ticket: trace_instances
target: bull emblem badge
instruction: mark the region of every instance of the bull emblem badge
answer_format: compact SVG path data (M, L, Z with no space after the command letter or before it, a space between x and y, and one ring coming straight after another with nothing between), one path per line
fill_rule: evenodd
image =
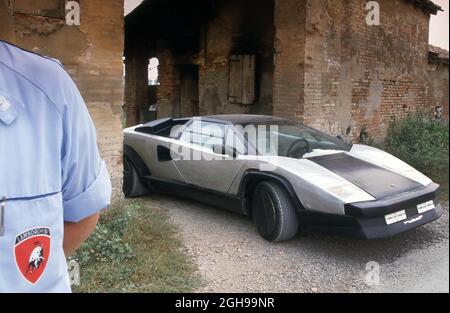
M45 271L50 256L51 238L50 229L46 227L40 227L28 230L16 236L15 246L14 251L16 264L20 274L26 281L33 285L37 284L43 275Z

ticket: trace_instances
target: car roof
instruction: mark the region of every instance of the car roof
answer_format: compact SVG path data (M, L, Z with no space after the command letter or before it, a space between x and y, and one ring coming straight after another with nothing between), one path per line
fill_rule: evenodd
M229 115L214 115L206 116L204 117L210 119L215 120L226 121L236 125L244 124L248 124L255 123L253 124L266 123L271 123L279 121L285 121L287 120L279 117L278 117L263 115L240 114L231 114Z

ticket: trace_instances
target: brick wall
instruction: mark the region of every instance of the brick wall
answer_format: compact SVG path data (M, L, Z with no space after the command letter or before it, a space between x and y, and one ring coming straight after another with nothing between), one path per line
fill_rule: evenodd
M306 13L302 21L303 10L282 10L284 5L293 8L301 7L305 1L295 0L284 1L278 0L276 22L278 46L282 47L277 59L275 74L275 112L279 115L293 116L310 125L334 134L340 134L357 141L362 133L381 140L392 118L400 118L412 111L429 108L427 71L428 63L428 35L429 15L417 7L403 0L380 0L381 18L381 26L367 26L366 21L365 0L322 0L306 1ZM304 42L304 55L292 52L301 50L300 42ZM301 36L303 24L305 33L304 40ZM300 38L292 39L293 33ZM289 85L290 80L296 82Z
M277 116L288 117L303 120L303 108L305 93L305 78L304 74L305 70L305 42L306 32L305 28L306 18L306 1L288 0L275 0L275 22L276 29L274 63L275 67L274 74L274 84L273 89L274 97L273 114Z
M177 71L177 67L174 56L167 47L167 42L161 42L161 48L156 55L159 60L159 85L156 92L157 96L158 114L158 118L171 117L177 117L180 104L180 89L179 72Z
M15 14L14 21L18 46L59 59L77 84L86 102L97 129L97 134L100 151L107 164L112 177L115 197L119 195L122 181L122 132L121 117L123 101L123 66L122 62L123 48L123 0L111 0L106 2L101 0L80 1L81 7L81 26L66 26L64 18L46 18L32 14Z

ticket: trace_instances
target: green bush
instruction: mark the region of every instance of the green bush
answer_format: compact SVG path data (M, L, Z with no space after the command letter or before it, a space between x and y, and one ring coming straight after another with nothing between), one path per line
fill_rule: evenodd
M401 120L395 120L390 124L384 146L385 150L418 169L429 174L438 173L448 168L449 162L449 133L448 122L439 121L426 117L426 115L417 113L409 116Z

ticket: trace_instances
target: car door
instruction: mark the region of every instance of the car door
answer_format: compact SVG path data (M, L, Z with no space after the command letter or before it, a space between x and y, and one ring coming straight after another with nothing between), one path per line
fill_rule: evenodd
M199 187L223 193L227 193L235 178L246 161L239 158L239 154L243 154L243 145L229 143L235 143L238 139L235 135L232 125L224 123L199 120L194 120L189 127L184 130L180 137L179 158L174 159L174 163L187 183ZM231 155L226 155L222 149L217 149L217 147L226 147L229 152L235 150L235 156Z

